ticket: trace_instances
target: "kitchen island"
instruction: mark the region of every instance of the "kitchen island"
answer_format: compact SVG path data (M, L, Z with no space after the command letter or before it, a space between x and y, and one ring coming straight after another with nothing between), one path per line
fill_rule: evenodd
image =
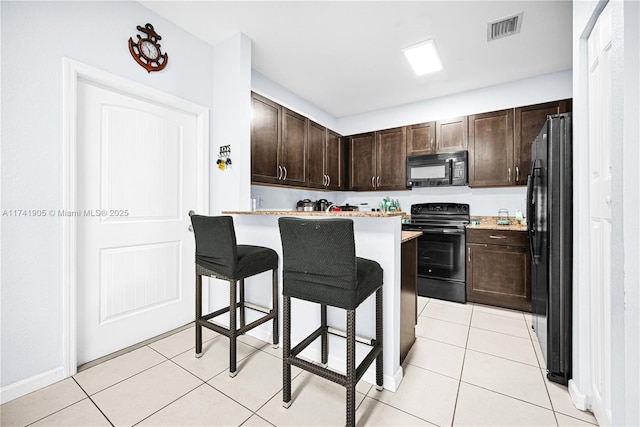
M388 214L377 212L309 212L278 210L260 210L255 211L227 211L221 213L233 216L238 243L270 247L278 253L280 259L279 284L281 302L282 276L282 249L277 218L290 216L294 217L327 218L345 217L354 220L356 256L377 261L383 269L383 283L384 388L395 392L402 380L403 372L400 362L401 297L401 238L411 238L416 236L401 233L402 212ZM292 298L292 343L297 343L320 325L320 305ZM270 306L270 276L265 274L246 279L246 300L255 304ZM371 338L375 336L375 298L371 297L358 306L356 326L358 336ZM344 372L346 350L344 340L330 336L329 347L329 367ZM328 324L342 331L345 327L345 310L328 308ZM266 324L251 331L252 335L265 341L271 342L271 328ZM301 354L314 360L320 361L320 344L319 339ZM371 366L362 378L366 381L375 385L375 366ZM357 364L363 358L368 348L358 343L357 350ZM264 281L264 286L251 286L254 281ZM247 311L247 322L253 320Z

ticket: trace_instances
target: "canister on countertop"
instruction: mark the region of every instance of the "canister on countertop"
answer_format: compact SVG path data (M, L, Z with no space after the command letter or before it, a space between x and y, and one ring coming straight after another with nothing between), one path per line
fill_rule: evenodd
M512 222L509 219L509 213L507 209L506 208L502 208L498 210L498 215L497 224L500 225L508 225Z

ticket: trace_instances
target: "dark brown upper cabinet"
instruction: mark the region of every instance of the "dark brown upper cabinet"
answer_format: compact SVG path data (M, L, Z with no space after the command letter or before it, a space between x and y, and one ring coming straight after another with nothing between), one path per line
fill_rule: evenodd
M469 150L469 187L496 187L526 185L531 159L531 144L550 115L571 111L571 99L557 101L486 113L429 122L344 137L262 96L252 93L253 115L251 133L252 182L334 190L344 189L365 191L406 189L406 156Z
M375 190L376 172L376 141L374 131L369 133L353 135L349 137L349 189L354 190Z
M465 116L448 119L406 126L407 152L408 156L460 151L468 148L468 118Z
M376 167L377 171L376 178L376 190L406 190L406 127L400 127L376 132Z
M478 187L508 186L513 185L515 174L513 157L514 151L514 109L497 111L469 116L469 187Z
M350 161L349 170L349 190L406 190L406 127L385 130L356 135L349 137L349 157Z
M406 136L407 140L407 156L431 154L434 154L436 149L435 144L436 131L435 133L436 122L428 122L424 123L407 126Z
M342 149L342 139L338 134L316 123L309 121L308 140L308 156L307 160L308 168L308 187L321 188L338 190L342 188L343 184L344 170L344 161Z
M284 175L282 178L285 184L302 186L306 185L307 147L308 127L307 123L308 119L301 115L283 107L283 115L281 153L281 166L284 170Z
M515 108L515 141L514 152L515 156L514 161L515 170L514 185L526 185L531 161L531 145L545 123L548 115L560 114L571 111L571 100L569 99Z
M282 170L280 164L280 147L282 128L282 107L278 104L266 98L260 96L256 94L252 94L252 115L251 138L251 159L252 181L266 183L281 183Z
M344 189L345 173L345 165L344 138L336 132L327 129L326 147L325 156L325 172L327 176L328 184L326 188L335 190Z
M251 138L252 182L305 186L307 178L306 166L308 129L307 124L308 119L301 115L289 110L270 100L252 92L252 115Z
M462 116L443 120L436 121L436 127L435 152L439 153L446 152L453 152L463 150L467 150L468 146L468 116Z
M469 186L475 187L517 186L526 185L531 161L531 144L545 123L548 115L558 114L571 111L571 99L557 101L527 106L506 110L469 116Z

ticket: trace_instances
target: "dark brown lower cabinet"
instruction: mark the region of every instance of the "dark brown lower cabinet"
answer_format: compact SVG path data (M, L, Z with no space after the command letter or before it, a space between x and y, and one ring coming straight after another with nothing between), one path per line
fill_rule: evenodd
M531 291L530 258L527 233L522 231L476 230L467 228L467 258L466 283L467 301L529 312L531 311Z
M417 244L418 240L415 238L402 243L401 248L401 271L400 330L400 363L402 363L410 350L416 339L415 332L415 328L417 321Z

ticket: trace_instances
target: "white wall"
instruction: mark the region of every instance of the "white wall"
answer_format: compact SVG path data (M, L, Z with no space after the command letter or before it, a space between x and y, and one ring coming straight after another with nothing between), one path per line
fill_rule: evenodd
M253 91L266 97L284 106L293 111L300 113L319 124L335 131L339 133L337 119L330 114L285 88L269 79L255 70L252 70L251 83Z
M250 152L251 124L251 41L245 34L238 34L214 47L214 78L212 138L211 163L211 214L215 215L224 210L250 210L251 156ZM216 163L220 154L220 147L230 145L232 165L224 170L219 170Z
M572 74L571 70L536 77L492 86L414 103L356 115L338 118L338 131L344 135L349 135L442 119L464 115L474 114L539 103L572 97Z
M255 90L267 97L279 102L283 100L293 109L309 117L324 117L319 122L343 135L347 135L453 117L539 103L572 97L572 71L565 71L489 87L439 98L367 113L335 119L335 127L328 124L332 121L325 113L254 71L252 84ZM297 200L307 198L314 200L324 198L339 204L369 204L364 209L376 206L385 196L400 200L402 208L408 211L411 204L430 202L457 202L470 204L471 215L495 216L500 208L506 207L513 216L516 209L524 210L526 187L474 189L468 187L424 188L393 192L322 192L310 190L284 189L271 189L260 186L252 186L252 198L262 197L262 208L294 208Z
M1 103L2 210L21 209L60 209L61 201L62 64L64 56L211 108L213 89L213 48L133 1L113 2L22 2L1 1L1 50L2 54ZM53 217L2 217L1 373L2 395L35 379L46 380L60 371L63 363L63 304L61 290L60 219ZM149 74L132 59L126 41L137 34L136 26L151 22L162 37L162 48L170 57L165 71Z

